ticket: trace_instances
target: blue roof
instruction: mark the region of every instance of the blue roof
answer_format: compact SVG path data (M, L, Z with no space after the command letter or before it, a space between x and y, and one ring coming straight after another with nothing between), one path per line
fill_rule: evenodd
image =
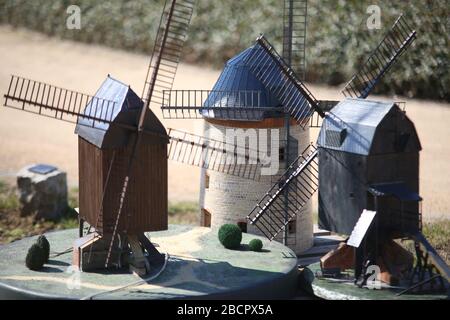
M417 193L410 190L406 184L402 182L395 182L391 183L371 185L369 190L379 196L393 196L403 201L421 201L422 199Z
M337 105L327 114L323 122L317 143L320 147L364 155L369 155L376 130L378 126L389 112L395 106L395 102L383 102L348 98ZM345 137L341 145L331 146L327 141L327 131L341 132L345 131Z
M96 98L115 102L114 104L100 103L95 99L91 100L84 109L83 114L93 116L100 119L107 119L111 121L110 123L96 121L86 118L79 117L75 132L77 134L84 139L100 148L115 148L125 146L128 142L128 138L130 131L114 124L115 123L131 126L137 126L139 120L140 112L143 106L143 102L129 86L113 78L108 75L94 96ZM145 122L145 128L165 134L166 132L163 126L152 112L148 110Z
M251 63L248 59L250 55L255 54L255 50L260 50L259 47L252 46L229 60L212 90L213 92L203 104L204 107L233 107L255 107L255 95L250 92L244 94L248 99L242 98L241 94L239 100L225 96L230 92L248 91L259 92L259 107L268 108L272 108L281 107L281 103L266 88L253 74L250 70ZM207 117L216 117L227 116L226 112L222 113L217 111L215 112L204 110L203 115ZM265 117L265 112L256 112L252 111L253 120L259 120ZM275 68L275 66L269 65L264 68ZM225 95L220 93L225 91Z

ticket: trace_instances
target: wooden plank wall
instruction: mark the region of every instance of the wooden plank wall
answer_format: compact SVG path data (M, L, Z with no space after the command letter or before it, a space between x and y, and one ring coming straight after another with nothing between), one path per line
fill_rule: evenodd
M136 234L141 232L166 230L168 226L168 188L167 145L160 143L140 143L137 158L134 163L125 201L119 225L119 232L127 231L128 234ZM104 185L106 184L108 173L113 156L114 150L101 150L80 138L79 147L80 154L79 158L80 182L80 214L88 223L95 225L101 206ZM111 233L115 224L119 205L120 193L122 188L131 151L129 147L116 150L112 172L105 196L102 222L99 226L99 233Z

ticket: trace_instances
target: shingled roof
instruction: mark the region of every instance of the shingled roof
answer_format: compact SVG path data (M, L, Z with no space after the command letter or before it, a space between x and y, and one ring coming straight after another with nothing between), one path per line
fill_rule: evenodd
M258 47L252 46L229 60L226 64L224 69L218 79L212 90L218 93L216 94L212 93L204 103L203 107L212 107L216 106L236 108L250 106L256 96L249 92L259 92L259 107L266 108L274 108L279 107L282 112L281 104L252 73L250 70L250 65L253 61L248 61L248 57L256 50L262 50ZM243 119L250 120L258 120L274 115L267 112L258 112L252 111L250 119L248 115L244 116ZM246 91L247 98L240 98L238 104L233 97L229 98L220 93L225 92L240 92ZM234 113L216 111L212 112L208 111L203 111L203 116L214 118L222 118ZM275 65L267 65L267 69L275 69Z

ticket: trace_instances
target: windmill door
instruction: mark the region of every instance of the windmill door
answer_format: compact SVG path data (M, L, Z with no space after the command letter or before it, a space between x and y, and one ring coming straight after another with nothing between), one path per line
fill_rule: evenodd
M211 227L211 214L208 210L204 209L202 209L202 226L207 227Z

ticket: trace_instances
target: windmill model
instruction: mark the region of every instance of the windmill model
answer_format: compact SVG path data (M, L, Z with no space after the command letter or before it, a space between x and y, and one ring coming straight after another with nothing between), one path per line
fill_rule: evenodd
M202 174L202 221L204 225L219 225L225 222L237 223L247 229L240 216L248 206L247 201L260 192L258 202L246 217L250 224L258 230L248 228L249 232L261 233L271 240L282 240L287 244L289 233L294 233L299 221L301 232L309 229L301 225L301 217L310 213L310 199L319 187L319 217L321 226L338 233L352 235L345 249L324 258L321 264L324 270L354 267L356 279L364 285L364 268L370 263L380 263L385 282L394 283L400 276L402 267L392 268L393 257L399 256L398 266L412 265L410 257L404 250L395 246L392 240L401 237L409 237L415 241L419 263L415 270L421 280L432 264L448 279L450 274L447 267L421 234L420 196L418 196L418 153L421 149L417 134L412 123L395 103L386 104L365 100L388 71L416 38L416 33L401 15L360 69L345 86L343 92L347 99L341 102L318 101L300 79L304 72L304 53L300 56L303 63L293 64L295 31L293 17L302 17L301 26L306 26L306 1L286 1L283 56L280 56L264 36L260 36L254 45L229 61L212 91L198 90L164 91L166 104L161 107L166 118L204 118L206 131L218 139L223 139L227 128L280 128L286 137L282 159L289 163L284 174L275 176L276 180L268 190L261 192L261 182L246 182L242 179L204 170ZM313 143L305 145L304 138L296 129L295 125L307 130L311 127L318 127L323 118L317 148ZM349 192L350 199L359 199L357 205L341 200L339 188L356 184L359 193ZM299 155L292 161L288 150L292 135L298 142ZM366 155L367 166L352 158L346 158L345 154ZM388 174L382 174L383 168L380 159L389 167ZM334 166L322 170L331 156ZM304 51L304 29L300 29L303 35L299 52ZM423 251L433 258L431 264L427 264ZM376 148L376 144L387 144L396 148ZM379 253L390 246L390 257ZM356 248L352 256L347 253L350 245ZM353 172L355 166L361 166L360 172ZM391 198L400 201L393 206ZM299 8L302 14L295 14L294 10ZM399 169L403 166L409 167L409 171ZM325 200L329 201L326 207L322 205ZM377 213L369 220L372 211Z
M194 0L166 0L143 92L141 99L126 85L108 76L94 97L13 75L5 96L5 106L76 123L76 132L79 136L80 238L75 241L73 263L84 270L129 266L131 270L141 275L147 273L153 264L161 263L164 258L143 232L167 229L167 158L203 168L204 188L222 183L220 179L230 179L230 188L237 187L236 203L253 187L241 181L261 179L261 160L252 156L249 148L223 142L223 138L203 137L171 129L167 132L149 108L161 106L165 117L209 119L206 126L246 128L279 128L286 137L282 160L288 163L285 173L272 177L277 182L258 196L259 202L246 217L251 224L272 241L282 232L286 244L291 221L310 214L310 199L320 185L319 199L333 199L329 194L339 192L340 184L330 190L331 178L322 174L322 164L332 158L336 177L344 177L342 167L364 188L364 195L352 194L353 199L372 195L373 207L366 202L353 207L343 205L330 212L319 206L321 224L329 226L332 231L349 234L349 224L365 231L352 235L347 244L357 247L354 266L358 278L369 261L377 261L379 245L399 236L413 235L420 259L420 244L435 256L420 233L418 183L407 183L411 191L388 184L370 185L345 165L356 165L342 155L341 148L347 148L349 142L371 152L376 129L369 138L366 127L375 127L383 122L383 114L391 114L394 125L403 126L405 132L395 133L397 150L400 154L406 150L418 154L420 147L413 128L395 104L388 106L364 101L384 75L415 39L416 34L401 15L365 64L346 86L344 94L358 99L346 99L326 114L328 104L318 101L300 79L304 69L304 44L306 20L306 1L285 1L285 23L282 58L264 36L260 36L254 45L230 61L213 90L172 91L172 86L194 7ZM387 229L390 203L381 201L393 195L399 196L401 205L393 227ZM303 141L310 135L300 130L318 126L321 117L323 122L317 148ZM354 112L360 115L376 113L375 119L366 126L356 126L348 115ZM324 268L344 265L332 255L323 263ZM437 257L433 264L447 277L445 266ZM368 220L376 222L376 232L369 231ZM418 272L423 273L428 267L423 259ZM82 231L84 220L90 225L87 235ZM363 206L376 214L361 213ZM300 23L294 22L294 17L303 17ZM235 161L243 156L245 165ZM394 170L390 181L398 176ZM237 86L230 78L239 79ZM292 153L299 153L293 161ZM293 147L292 138L298 139ZM413 137L408 143L407 134ZM338 221L346 221L342 227ZM403 205L408 200L413 204Z
M73 264L85 271L112 267L117 268L129 266L131 270L140 275L147 273L153 264L161 263L164 259L143 232L166 230L168 225L167 204L167 164L168 154L170 159L242 177L253 177L257 175L258 163L244 172L236 171L234 164L222 165L221 157L236 157L238 153L245 154L245 150L231 147L220 141L216 141L176 130L167 131L150 109L164 104L163 91L171 89L194 8L195 0L167 0L164 7L141 99L129 86L109 76L93 96L12 75L8 91L5 95L5 106L57 119L76 123L76 132L79 137L79 199L80 237L74 243ZM89 228L85 236L83 222L88 222Z
M304 115L298 115L297 119L292 118L283 108L288 107L253 74L248 63L250 57L261 49L257 46L253 46L229 60L212 90L181 90L165 91L167 105L162 105L163 115L167 118L190 119L204 119L204 131L203 135L215 140L224 140L230 130L236 135L237 143L253 136L257 138L260 146L268 144L272 159L279 163L280 171L277 167L272 175L260 175L243 177L230 175L224 172L219 172L204 168L201 173L200 189L201 225L217 229L225 223L237 223L244 232L262 234L255 226L247 224L246 216L260 198L280 178L282 173L300 153L311 151L310 143L309 126L303 125ZM307 0L285 0L283 10L283 58L303 80L305 72L305 48L307 13ZM312 209L309 191L304 189L306 195L293 188L286 188L280 198L286 204L277 208L276 215L283 219L284 213L289 210L289 199L303 199L302 214L289 222L289 228L277 236L277 240L287 245L297 253L302 252L310 247L313 241L313 228ZM240 171L244 171L248 166L247 162L236 166ZM273 64L270 62L264 67L273 68Z

